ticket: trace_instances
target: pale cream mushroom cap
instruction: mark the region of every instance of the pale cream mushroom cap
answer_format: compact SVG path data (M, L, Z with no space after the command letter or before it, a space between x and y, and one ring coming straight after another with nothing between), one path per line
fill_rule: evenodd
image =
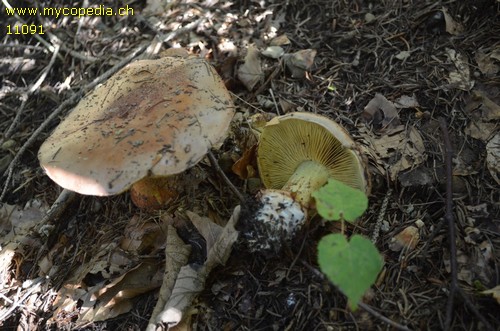
M103 196L116 194L126 190L137 181L148 176L165 176L177 174L191 167L201 160L210 148L218 146L225 138L234 110L230 95L216 71L205 60L198 58L165 57L157 60L142 60L131 63L114 75L104 84L85 96L70 114L59 125L39 149L38 157L48 176L62 187L82 194Z

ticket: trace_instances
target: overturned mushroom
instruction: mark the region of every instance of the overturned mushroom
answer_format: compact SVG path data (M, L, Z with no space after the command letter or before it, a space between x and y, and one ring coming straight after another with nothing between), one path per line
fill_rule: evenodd
M296 112L272 119L262 130L259 143L257 161L262 182L267 189L262 191L258 198L259 205L255 219L264 230L260 235L255 229L249 238L262 235L266 237L276 237L282 239L290 239L295 233L306 222L308 209L312 207L311 194L326 184L329 178L333 178L368 194L368 187L362 160L355 147L355 143L341 126L325 117L309 113ZM254 244L255 250L266 249L275 245L257 240ZM280 241L272 239L276 243Z
M290 192L304 207L309 207L312 192L323 186L330 178L334 178L364 192L368 189L365 177L363 163L355 148L355 143L341 126L325 117L309 113L296 112L272 119L263 129L259 143L257 160L261 178L266 188L279 189Z
M108 196L123 192L139 181L133 192L142 197L151 196L162 201L162 193L158 192L159 185L149 185L150 178L169 176L180 173L198 163L211 147L217 147L224 138L234 111L230 95L216 71L205 60L198 58L166 57L154 60L142 60L131 63L89 94L85 96L75 108L44 143L39 150L38 157L48 176L62 187L86 195Z

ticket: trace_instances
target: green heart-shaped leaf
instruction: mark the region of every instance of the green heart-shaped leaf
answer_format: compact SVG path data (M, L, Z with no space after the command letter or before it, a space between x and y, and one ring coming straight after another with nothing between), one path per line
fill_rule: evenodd
M335 179L329 179L328 183L311 195L315 198L317 211L324 218L328 220L338 220L343 219L349 222L353 222L364 213L368 205L368 200L364 192L349 186Z
M349 305L352 310L356 309L358 303L366 291L376 280L378 274L383 266L383 260L376 247L368 239L358 235L353 235L348 243L343 234L331 234L322 238L318 245L318 262L321 269L329 279L333 283L346 295L349 301Z

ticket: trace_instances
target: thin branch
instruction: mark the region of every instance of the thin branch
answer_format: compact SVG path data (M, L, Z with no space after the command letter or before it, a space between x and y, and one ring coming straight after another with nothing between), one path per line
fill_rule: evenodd
M26 106L28 100L31 95L37 91L47 76L49 72L53 66L58 55L59 54L60 46L59 44L56 44L55 49L53 53L49 63L40 76L36 82L30 87L28 91L23 93L21 97L22 101L21 105L17 111L16 115L10 126L7 131L4 135L4 140L8 139L14 134L21 119L21 116Z
M451 285L447 306L444 330L450 330L452 321L454 298L457 293L461 295L466 305L483 324L487 330L493 330L493 328L486 319L468 298L466 293L458 286L458 273L456 247L456 238L455 223L453 213L453 202L452 197L453 193L452 180L452 161L453 153L446 121L444 118L440 117L439 122L443 137L445 149L446 181L446 193L445 214L444 219L448 223L450 250Z
M450 256L451 284L450 291L447 304L445 324L444 325L444 330L450 330L453 314L453 310L454 298L456 294L458 285L456 251L456 243L455 224L453 214L453 205L452 196L453 192L452 183L452 159L453 153L446 122L444 118L440 116L439 122L443 137L445 149L446 181L446 189L445 214L444 219L448 222L448 227Z
M411 329L394 321L391 320L378 312L370 306L362 302L359 302L358 305L363 309L377 318L388 324L398 330L405 331L410 331Z
M242 203L245 203L245 199L244 197L236 187L229 179L220 167L215 157L211 151L209 149L208 154L207 154L211 164L226 183L236 196Z

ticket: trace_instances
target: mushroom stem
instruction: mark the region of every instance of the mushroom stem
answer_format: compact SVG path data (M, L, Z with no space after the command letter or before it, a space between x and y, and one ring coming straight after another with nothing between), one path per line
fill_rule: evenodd
M308 160L301 163L283 187L282 190L291 192L296 201L300 202L302 206L308 209L312 193L327 183L328 179L331 175L327 168L321 164L312 160Z

